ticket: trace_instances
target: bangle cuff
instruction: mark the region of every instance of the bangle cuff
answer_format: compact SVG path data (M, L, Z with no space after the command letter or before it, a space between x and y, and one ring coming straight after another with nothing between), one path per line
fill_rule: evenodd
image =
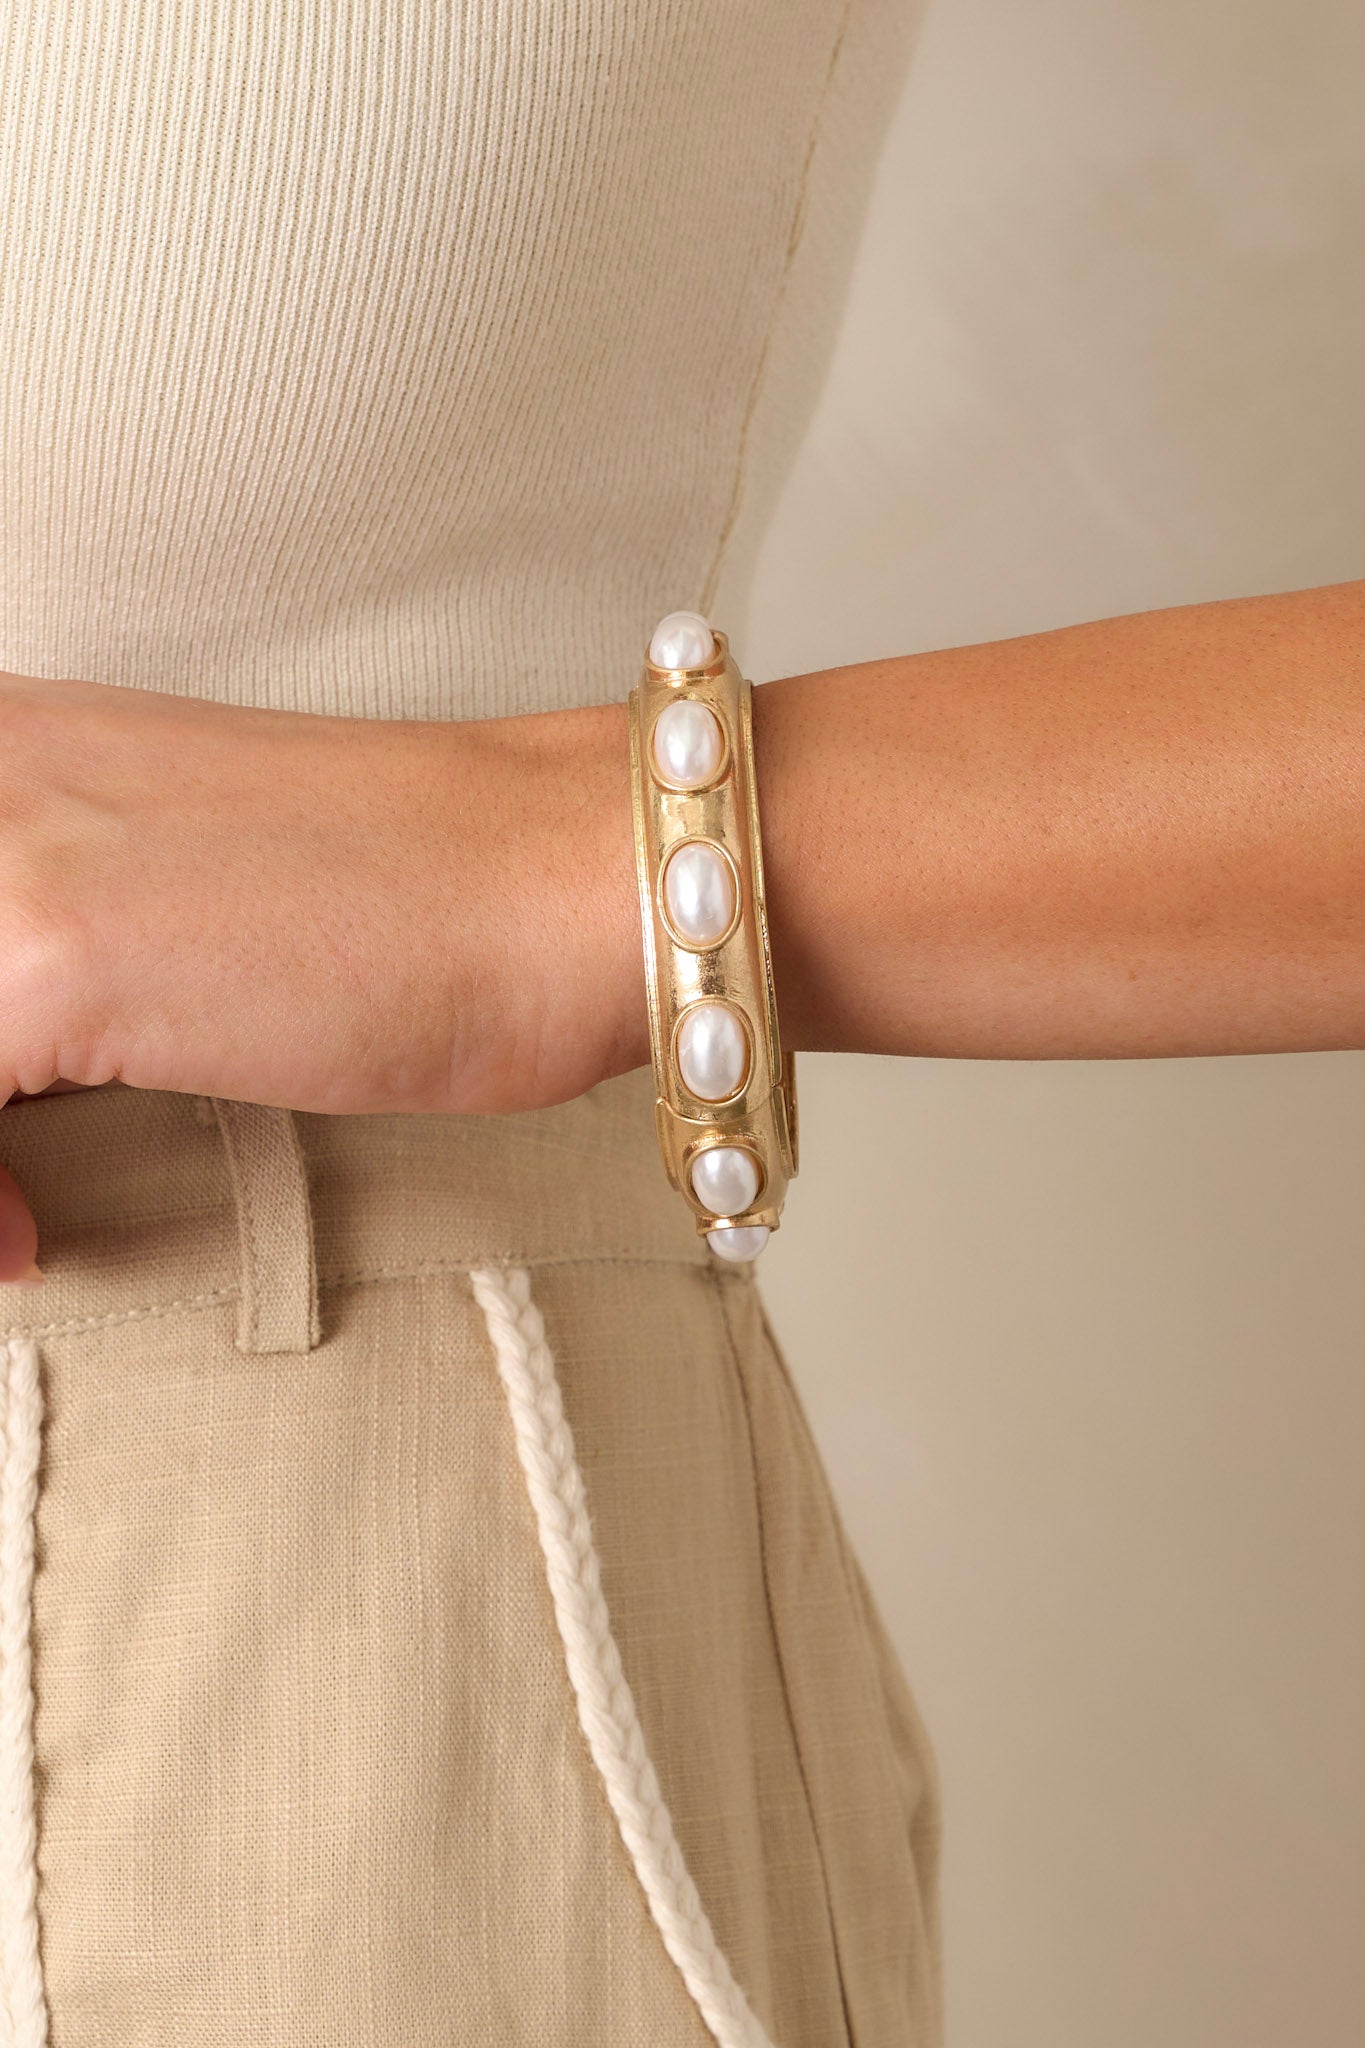
M656 629L628 704L634 833L660 1149L669 1178L695 1214L697 1229L720 1256L739 1261L755 1257L779 1222L786 1189L798 1168L795 1056L781 1051L764 896L761 838L753 757L750 683L736 666L725 634L694 614L670 614Z

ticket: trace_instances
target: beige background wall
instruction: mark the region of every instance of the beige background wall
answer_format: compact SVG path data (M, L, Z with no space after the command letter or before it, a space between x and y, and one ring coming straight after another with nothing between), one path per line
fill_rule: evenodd
M766 1262L765 1287L845 1509L935 1736L946 1780L949 2019L953 2048L1340 2048L1365 2038L1365 1057L1042 1066L806 1059L803 1171ZM1365 12L1352 0L935 1L881 170L844 332L820 412L765 548L746 645L755 677L1177 602L1335 580L1365 572Z

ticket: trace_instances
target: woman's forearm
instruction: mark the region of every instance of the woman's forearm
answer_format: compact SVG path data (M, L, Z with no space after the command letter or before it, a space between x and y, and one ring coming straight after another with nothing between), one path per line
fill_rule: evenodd
M1365 1045L1365 581L1306 592L1156 612L949 652L894 658L770 682L755 691L755 746L779 1012L790 1047L992 1057L1089 1057ZM631 826L625 703L464 724L382 723L238 709L144 692L0 676L0 791L8 821L0 879L7 973L0 1050L10 1090L109 1077L323 1107L511 1109L559 1099L649 1057Z
M940 653L888 659L781 680L755 692L755 738L776 985L785 1038L791 1047L996 1058L1123 1057L1365 1046L1365 582L1283 595L1182 607Z

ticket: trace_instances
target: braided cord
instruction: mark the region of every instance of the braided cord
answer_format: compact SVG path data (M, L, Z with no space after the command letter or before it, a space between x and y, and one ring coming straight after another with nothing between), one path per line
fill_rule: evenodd
M659 1933L719 2048L773 2048L721 1951L687 1866L646 1745L634 1697L624 1675L606 1604L583 1482L540 1312L531 1295L528 1269L486 1267L471 1271L471 1285L487 1322L536 1519L557 1621L584 1734Z
M38 1940L31 1619L42 1407L37 1343L29 1336L0 1341L0 2011L0 2026L7 2023L6 2048L46 2048L48 2028Z

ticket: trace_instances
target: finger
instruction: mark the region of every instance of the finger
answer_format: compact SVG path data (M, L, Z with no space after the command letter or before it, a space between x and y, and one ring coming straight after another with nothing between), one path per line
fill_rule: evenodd
M37 1243L36 1226L21 1189L9 1173L0 1166L0 1283L27 1279L34 1268Z

